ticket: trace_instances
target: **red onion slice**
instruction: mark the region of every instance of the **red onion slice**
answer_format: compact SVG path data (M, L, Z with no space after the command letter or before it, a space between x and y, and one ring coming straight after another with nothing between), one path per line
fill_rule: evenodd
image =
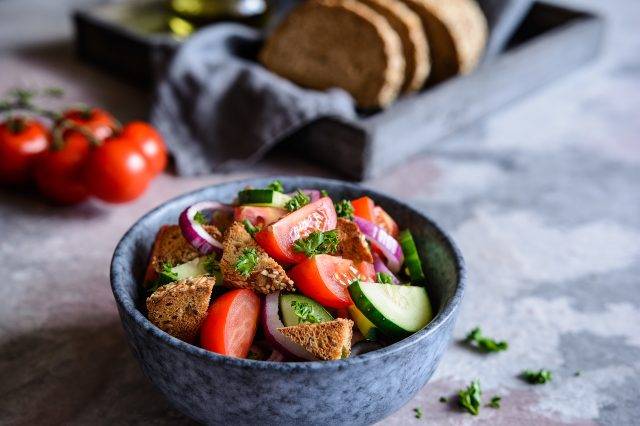
M190 206L181 213L179 217L179 225L185 239L200 253L204 255L209 254L213 252L222 253L223 247L221 243L214 238L205 230L203 226L194 220L196 213L203 211L233 210L230 206L218 202L208 201L204 201Z
M267 294L264 300L264 305L262 311L262 324L264 333L267 340L274 349L286 357L296 360L302 359L309 360L317 360L314 356L303 348L290 340L277 330L284 327L279 315L279 292Z
M373 253L374 265L375 272L384 273L390 276L393 284L400 284L400 283L399 279L395 276L395 274L390 271L377 253Z
M382 252L386 259L388 268L394 273L399 272L404 259L401 247L398 241L381 228L369 221L356 216L355 215L354 221L358 226L360 230L371 244Z

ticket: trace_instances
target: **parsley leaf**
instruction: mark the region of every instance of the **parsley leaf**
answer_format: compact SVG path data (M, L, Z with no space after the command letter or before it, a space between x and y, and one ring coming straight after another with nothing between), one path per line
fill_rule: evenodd
M415 417L416 419L420 419L422 418L424 413L423 414L423 410L421 407L417 407L412 410L415 412Z
M166 284L168 284L178 280L178 275L172 270L172 266L169 262L162 263L162 268L158 275L156 279L149 283L149 286L147 290L149 295L154 293L158 288Z
M387 284L391 284L393 283L392 278L389 274L383 272L380 272L376 273L376 280L378 283Z
M178 279L178 274L173 271L172 266L170 263L166 262L162 264L162 271L161 269L160 274L170 280L175 281Z
M315 314L311 305L305 302L301 302L294 300L290 302L294 312L294 313L298 318L298 324L303 323L320 323L321 319Z
M459 391L458 396L458 402L461 407L467 410L470 414L474 415L478 415L479 413L481 402L481 390L479 381L477 380L472 381L469 386L465 389Z
M327 232L315 231L304 238L301 238L295 241L294 246L294 251L304 253L307 257L311 257L317 254L322 254L326 253L331 254L337 252L339 241L337 230L325 231Z
M552 375L551 371L545 369L541 369L538 371L526 370L522 372L522 378L526 381L531 384L544 384L552 380Z
M484 352L496 352L503 351L508 349L508 343L505 341L497 341L491 338L482 335L481 329L478 327L476 327L468 334L465 340L467 343L480 350Z
M310 203L311 199L308 195L299 190L292 196L290 200L285 203L284 208L290 212L297 210L306 205Z
M251 236L253 236L262 229L259 227L254 226L248 219L245 219L243 222L245 229Z
M204 262L203 267L206 272L211 275L215 275L218 272L220 272L220 266L219 262L216 258L215 255L208 255L204 260Z
M446 397L442 396L439 398L439 402L442 403L447 403L448 401L448 399Z
M284 188L282 183L281 181L276 179L265 187L268 189L279 192L284 192Z
M241 254L238 258L235 264L235 268L243 277L247 278L251 273L257 265L259 261L259 257L256 248L244 248Z
M201 211L197 211L194 216L194 221L201 225L204 225L208 223L208 221L206 217Z
M345 218L349 220L353 220L355 211L353 205L349 200L344 199L334 204L337 216Z
M321 197L327 197L329 196L328 192L324 189L321 189L320 192Z
M491 408L498 409L501 407L501 397L497 395L494 395L491 399L491 401L486 405Z

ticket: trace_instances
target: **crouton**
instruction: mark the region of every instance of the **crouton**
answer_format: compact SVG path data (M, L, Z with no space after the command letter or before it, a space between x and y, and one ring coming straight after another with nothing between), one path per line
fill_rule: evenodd
M163 225L160 229L157 235L152 251L150 264L152 270L157 272L161 271L164 263L168 263L175 266L192 260L202 255L183 237L179 225ZM215 225L204 225L204 229L212 236L218 240L222 240L222 235Z
M249 288L259 293L266 294L282 290L291 291L295 290L294 282L287 275L283 268L260 247L246 230L243 224L236 221L228 230L223 241L223 254L220 265L225 284L238 288ZM246 248L255 248L259 261L247 277L236 270L236 263Z
M320 323L306 323L278 329L281 333L291 340L305 349L319 359L324 360L335 360L348 357L351 350L352 333L353 321L347 319L339 318L332 321Z
M338 231L339 245L337 255L355 262L358 263L363 261L371 263L374 261L368 244L364 236L355 222L342 218L338 218L336 230Z
M189 343L194 342L201 324L206 316L213 287L215 283L215 278L208 276L194 277L162 286L146 299L149 320L155 325L172 336Z

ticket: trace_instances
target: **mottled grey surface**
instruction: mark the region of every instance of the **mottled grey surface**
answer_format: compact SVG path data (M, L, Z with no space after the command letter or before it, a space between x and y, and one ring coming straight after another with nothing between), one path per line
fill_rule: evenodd
M415 204L450 232L466 257L469 283L453 338L461 339L472 326L481 325L487 334L510 341L509 351L484 357L453 342L429 384L398 412L383 421L384 425L431 424L543 425L581 424L634 425L640 417L638 378L640 374L640 142L640 3L636 0L588 1L572 3L601 10L609 18L603 56L596 62L468 130L434 150L369 185ZM6 269L0 293L0 424L190 424L147 382L127 347L109 287L108 262L118 239L143 212L176 195L211 183L264 174L327 174L317 168L279 153L245 173L186 180L163 175L141 199L125 206L109 207L95 202L77 209L55 209L26 196L0 195L0 256ZM144 94L72 59L66 46L50 44L66 34L58 25L65 15L58 2L2 0L0 10L0 90L19 83L60 84L69 89L71 98L120 108L123 119L145 114ZM450 396L476 376L482 383L485 401L496 392L504 397L500 411L484 407L477 418L461 412L452 405L438 403L440 395ZM515 377L523 368L551 368L555 380L544 386L530 386ZM424 419L414 419L412 408L424 407ZM27 38L48 48L28 47ZM20 42L21 49L6 50Z

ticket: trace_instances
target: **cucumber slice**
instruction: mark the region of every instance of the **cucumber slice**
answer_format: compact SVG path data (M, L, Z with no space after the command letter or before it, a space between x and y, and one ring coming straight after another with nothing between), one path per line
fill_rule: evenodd
M170 269L172 272L177 275L177 281L204 275L212 275L216 277L216 282L221 283L222 276L218 264L213 255L209 255L196 258L188 262L176 266Z
M404 257L404 265L412 283L422 285L426 284L426 278L422 268L421 260L420 260L414 240L409 230L404 230L399 234L399 239Z
M391 338L396 339L404 338L426 326L432 318L432 311L430 302L425 287L354 281L348 288L350 294L356 306L382 333Z
M292 198L284 193L268 189L248 189L238 192L238 200L240 205L248 205L268 207L273 207L284 208L285 204Z
M296 294L281 294L279 298L279 304L283 322L285 326L293 326L304 323L328 322L334 319L330 313L321 305L308 297Z
M355 323L359 330L366 340L376 340L379 332L373 323L367 319L365 315L356 307L352 305L348 307L348 311L351 317Z

